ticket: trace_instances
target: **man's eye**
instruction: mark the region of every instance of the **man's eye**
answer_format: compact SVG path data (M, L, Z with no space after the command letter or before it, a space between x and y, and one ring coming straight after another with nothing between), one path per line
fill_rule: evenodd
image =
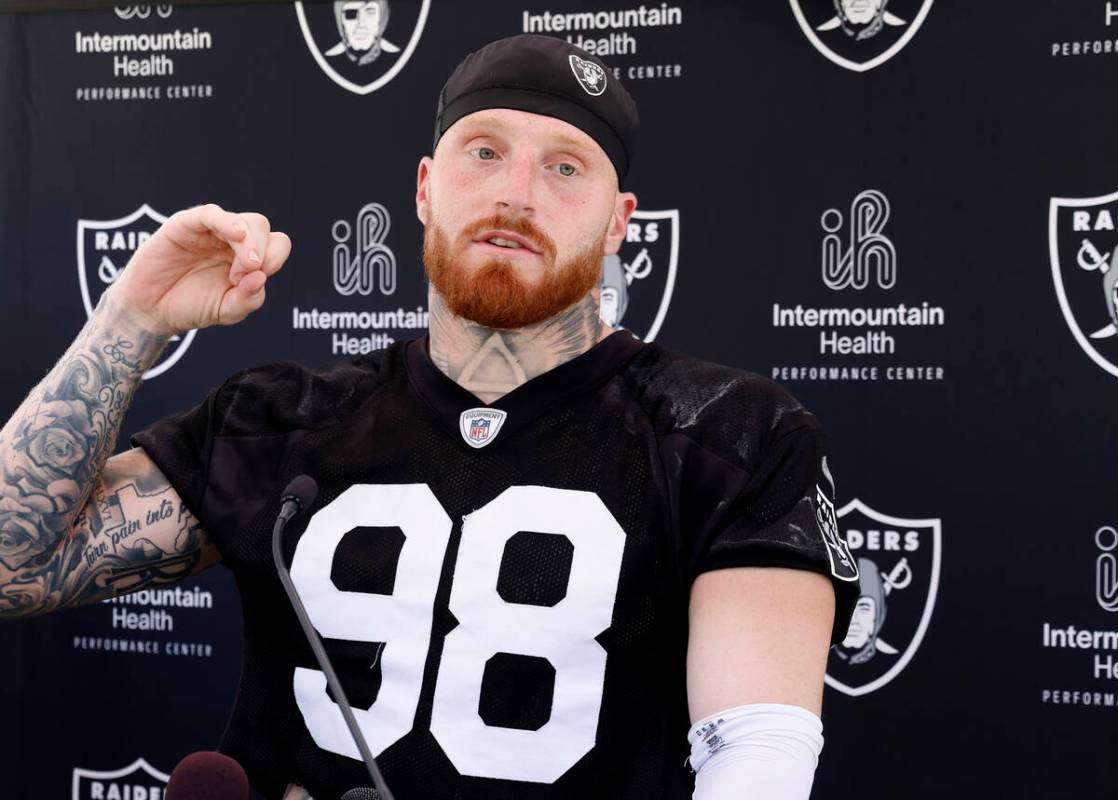
M480 147L469 151L474 155L481 160L492 160L496 157L496 153L492 148L484 147Z
M557 171L562 175L566 177L570 177L577 174L577 169L569 163L564 162L557 165Z

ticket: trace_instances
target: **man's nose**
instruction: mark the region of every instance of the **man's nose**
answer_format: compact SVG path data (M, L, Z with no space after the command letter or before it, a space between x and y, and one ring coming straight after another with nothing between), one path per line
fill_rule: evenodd
M502 181L497 199L497 203L501 210L528 215L534 214L539 175L535 159L526 155L510 158L502 176Z

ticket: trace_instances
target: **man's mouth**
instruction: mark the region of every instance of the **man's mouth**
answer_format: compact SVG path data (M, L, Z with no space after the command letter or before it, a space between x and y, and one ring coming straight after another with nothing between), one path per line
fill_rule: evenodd
M489 243L497 246L518 249L522 247L519 243L512 240L505 239L498 237L492 237L486 241Z
M487 231L475 239L475 243L482 243L509 250L519 250L539 254L538 248L525 238L506 232Z

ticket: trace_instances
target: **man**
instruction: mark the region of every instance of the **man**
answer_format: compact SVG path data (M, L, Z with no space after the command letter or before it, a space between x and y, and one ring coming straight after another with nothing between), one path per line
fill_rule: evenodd
M603 257L617 253L637 199L623 187L637 135L636 105L614 78L587 89L584 52L558 39L521 35L486 45L460 63L440 94L434 153L419 163L416 200L431 287L429 336L318 371L283 363L235 374L196 408L157 423L136 437L137 448L105 460L138 379L174 331L237 322L259 307L291 244L262 217L205 206L176 213L135 255L73 346L4 428L0 592L9 615L38 613L176 579L222 560L237 576L245 619L245 658L238 700L223 745L269 798L295 783L322 800L367 782L354 746L284 597L270 557L270 534L281 490L297 474L316 477L320 496L288 529L283 556L354 704L354 715L397 798L464 798L807 798L820 748L822 682L829 642L842 640L858 586L845 545L823 535L820 520L833 524L832 490L819 423L785 392L763 378L670 353L601 323L597 289ZM116 494L131 487L153 508L170 500L178 513L134 530L120 548L104 547L108 534L124 525Z

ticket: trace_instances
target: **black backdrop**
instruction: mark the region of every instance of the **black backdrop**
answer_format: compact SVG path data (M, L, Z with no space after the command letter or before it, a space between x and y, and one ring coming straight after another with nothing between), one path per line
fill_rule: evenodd
M1112 454L1118 347L1112 328L1118 173L1114 150L1118 9L1104 0L960 3L947 0L890 0L879 31L849 36L831 0L775 2L479 2L392 0L384 51L368 65L328 54L340 39L328 4L294 4L144 6L0 15L0 335L4 344L0 404L7 415L79 331L91 303L161 216L204 200L263 212L294 240L294 253L259 313L235 328L202 331L139 391L125 434L189 404L238 368L281 358L320 364L351 349L420 334L426 302L413 201L416 162L429 148L437 89L461 56L488 40L527 30L593 40L638 100L643 122L641 149L631 177L643 213L621 252L624 324L673 348L778 378L822 418L832 440L842 524L887 614L868 642L832 655L816 797L1111 797L1118 772L1113 750L1118 647ZM185 753L216 746L235 691L239 667L239 605L230 575L218 567L172 596L149 596L0 626L3 797L142 797ZM350 258L380 247L392 251L396 280L349 270ZM361 210L390 223L373 242L357 241ZM335 247L346 256L335 275Z

